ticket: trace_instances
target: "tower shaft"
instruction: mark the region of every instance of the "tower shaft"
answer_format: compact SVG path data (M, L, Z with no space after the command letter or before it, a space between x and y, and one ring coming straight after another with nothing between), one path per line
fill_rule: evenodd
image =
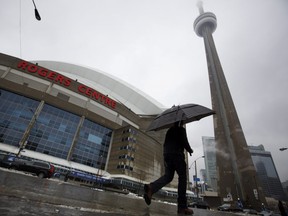
M212 34L215 30L217 25L216 17L213 13L207 12L202 14L195 20L194 25L195 31L197 35L203 37L205 47L209 78L212 104L213 109L216 113L213 118L214 124L214 132L216 144L216 158L217 176L218 194L223 200L227 199L231 195L234 201L240 198L247 204L257 208L261 208L261 203L265 203L265 199L262 190L259 186L255 169L246 141L229 89L216 49Z

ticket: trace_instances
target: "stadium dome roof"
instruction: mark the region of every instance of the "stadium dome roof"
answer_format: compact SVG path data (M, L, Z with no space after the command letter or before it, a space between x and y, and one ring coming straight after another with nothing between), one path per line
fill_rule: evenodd
M90 68L69 63L55 61L37 60L31 61L37 64L48 69L53 70L62 74L72 79L77 80L82 83L86 85L95 89L103 94L107 95L119 103L124 105L135 113L139 115L157 115L163 111L164 106L151 97L140 90L120 79L102 71Z

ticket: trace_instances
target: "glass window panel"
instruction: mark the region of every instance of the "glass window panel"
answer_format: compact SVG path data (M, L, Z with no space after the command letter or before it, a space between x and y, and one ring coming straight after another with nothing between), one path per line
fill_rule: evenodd
M105 166L111 139L112 130L91 121L85 118L82 128L80 130L78 141L74 149L73 155L71 160L97 168L103 169Z
M30 134L26 148L39 152L47 154L65 159L67 158L69 150L71 146L73 138L80 120L80 117L76 115L47 104L45 104L37 120L34 125L33 129L38 132L37 134L31 133ZM67 132L66 128L69 126L70 129ZM70 118L70 116L75 116L75 118Z
M89 134L88 136L88 140L91 142L94 142L96 144L101 144L102 140L102 138L94 135L93 134Z
M11 145L15 146L19 146L19 143L28 125L31 120L36 109L39 103L40 102L35 100L1 89L0 90L0 142Z

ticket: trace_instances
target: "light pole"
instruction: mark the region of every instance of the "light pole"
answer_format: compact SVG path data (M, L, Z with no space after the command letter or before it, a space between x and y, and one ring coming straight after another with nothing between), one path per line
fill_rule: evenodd
M34 9L35 17L39 22L41 19L41 18L39 13L36 7L36 5L34 1L35 0L32 0L32 1L34 5Z
M40 104L36 110L35 112L30 108L28 108L26 109L32 113L32 117L22 137L19 143L19 149L17 154L15 155L18 157L19 157L21 152L24 150L28 142L28 139L30 135L31 131L34 126L35 122L36 123L36 127L38 130L37 120L40 111L37 109L39 108L41 104Z
M99 174L100 172L100 168L102 171L102 166L103 156L101 153L100 157L101 157L100 163L100 167L98 167L97 174L96 179L97 177L97 183L98 187L101 186L102 188L102 178L100 179L100 175L102 177L102 172L101 175ZM99 155L98 157L98 162L99 160Z
M100 158L102 159L100 160L100 167L99 166L97 171L97 178L99 177L100 174L99 173L100 173L100 168L102 170L102 161L103 161L103 155L101 153ZM99 157L99 156L98 156ZM99 159L99 158L98 159Z
M196 158L193 163L192 162L189 168L190 169L194 162L195 164L195 179L194 177L196 191L197 201L199 197L198 186L197 180L198 182L197 175L197 160L201 158L205 158L205 156L201 156L201 157Z

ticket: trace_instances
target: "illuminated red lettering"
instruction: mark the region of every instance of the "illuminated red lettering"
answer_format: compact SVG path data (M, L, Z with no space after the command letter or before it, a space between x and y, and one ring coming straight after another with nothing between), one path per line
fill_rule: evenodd
M92 95L92 97L96 99L97 101L99 99L100 95L97 91L94 91Z
M28 63L24 61L22 61L18 63L17 67L23 69L21 70L25 70L28 65Z
M92 94L92 89L91 88L87 88L85 94L89 96L89 98Z
M32 64L28 65L28 68L27 68L29 72L33 73L37 72L38 68L36 65L33 65Z
M110 106L111 104L111 99L107 97L106 98L105 103Z
M31 73L36 73L37 71L37 75L56 82L65 86L70 86L72 82L72 80L58 73L44 68L38 67L38 65L35 65L31 63L24 61L20 61L17 66L18 68ZM106 96L98 92L93 89L81 84L78 87L78 91L81 93L94 100L102 103L111 108L115 109L117 102Z
M66 86L70 86L71 82L71 80L69 79L65 79L64 85Z
M56 75L58 75L54 72L50 71L49 72L47 76L48 79L54 80Z
M108 97L106 97L105 103L109 106L113 108L113 110L116 106L116 102Z
M56 76L55 81L60 83L61 85L62 83L64 79L65 78L61 75L57 74L57 78Z
M114 110L116 107L116 101L112 100L111 101L111 106Z
M48 72L48 71L44 69L40 69L39 68L38 73L40 76L46 77L46 76Z
M86 88L84 85L79 85L78 87L78 91L82 93L84 93Z
M105 97L105 95L101 95L101 102L105 102L106 95Z

